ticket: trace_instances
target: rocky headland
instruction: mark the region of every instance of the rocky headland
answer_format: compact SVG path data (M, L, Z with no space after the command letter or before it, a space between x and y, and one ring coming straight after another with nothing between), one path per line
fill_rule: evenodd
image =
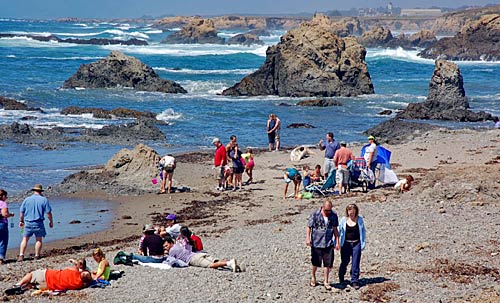
M100 45L148 45L148 42L144 40L134 38L127 40L110 39L102 38L81 39L77 38L69 38L63 39L58 37L54 35L40 35L22 34L0 33L0 38L26 37L37 41L46 42L68 43L77 44Z
M109 56L96 62L88 64L82 64L74 75L64 82L62 88L68 89L75 88L112 88L127 87L142 91L147 91L169 93L187 93L187 91L178 83L160 78L153 69L135 58L124 54L118 51L112 51Z
M180 31L169 35L161 43L174 44L225 44L225 39L217 35L217 30L215 29L214 22L210 19L199 18L195 18L192 22L182 27Z
M440 35L454 35L462 29L467 23L471 21L475 21L479 20L482 16L490 14L498 14L500 11L500 5L496 5L492 6L487 6L479 8L470 9L449 13L435 19L432 24L430 29Z
M440 56L444 56L450 60L469 60L496 61L500 61L500 14L483 15L479 20L467 22L464 26L454 37L448 38L448 37L440 39L438 42L419 53L419 56L426 58L435 59Z
M299 28L291 30L284 35L279 43L267 49L265 63L255 72L247 76L238 83L223 91L222 95L243 96L268 95L291 96L299 97L304 96L352 96L375 93L365 61L366 49L362 46L353 37L340 38L332 32L330 19L319 14L313 20L302 24Z
M463 79L459 67L454 63L444 60L436 60L434 72L429 84L429 94L425 102L421 103L412 103L404 110L397 114L397 118L411 119L451 120L456 121L473 122L489 120L493 119L492 115L482 111L477 113L469 110L469 105L463 85Z

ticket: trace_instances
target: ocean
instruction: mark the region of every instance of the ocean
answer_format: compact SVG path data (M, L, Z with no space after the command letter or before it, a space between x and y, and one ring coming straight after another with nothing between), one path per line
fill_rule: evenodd
M336 139L351 142L365 141L363 131L389 118L377 114L386 109L395 110L403 108L409 103L425 101L434 67L434 61L417 57L418 52L399 49L368 49L366 59L376 94L349 98L337 97L344 106L324 108L310 108L280 105L293 105L301 99L270 96L235 98L218 94L258 68L264 61L267 47L277 43L284 31L272 31L271 37L261 37L266 46L210 45L168 45L159 43L170 32L157 29L150 24L84 23L63 23L51 21L0 19L0 33L54 35L60 38L102 38L125 39L135 38L148 40L149 46L104 46L43 42L21 37L0 39L0 95L26 102L29 106L42 108L45 113L0 110L0 124L10 124L25 116L36 116L34 120L21 121L37 127L48 128L53 126L100 128L106 125L129 122L125 119L102 120L87 115L65 116L59 113L66 106L95 107L110 109L119 107L156 112L158 119L169 123L160 127L166 135L166 142L151 144L159 153L191 151L211 149L211 138L220 137L225 143L233 133L243 146L262 147L268 145L265 130L267 118L270 113L276 113L283 123L282 145L316 144L329 131L334 131ZM35 145L22 145L11 142L0 142L0 187L12 193L22 193L38 182L46 186L57 183L70 174L83 168L104 163L122 147L89 143L69 143L53 150L45 150ZM107 56L111 50L118 50L135 57L153 68L161 77L179 82L189 94L169 94L133 91L128 89L84 90L61 90L62 83L76 71L80 65L90 63ZM484 110L500 116L500 62L458 62L463 75L465 88L473 111ZM492 123L433 122L451 127L491 127ZM317 127L310 129L286 129L290 123L307 123ZM230 37L239 33L235 31L222 31L221 36Z

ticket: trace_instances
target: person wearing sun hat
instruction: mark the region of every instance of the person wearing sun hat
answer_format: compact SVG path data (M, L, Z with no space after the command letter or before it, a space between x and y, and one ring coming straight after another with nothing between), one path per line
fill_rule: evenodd
M43 188L41 184L36 184L32 189L33 194L25 199L20 206L20 221L19 226L24 229L23 237L20 246L20 252L17 261L24 261L24 254L29 240L31 236L35 235L36 240L35 247L35 254L34 258L35 260L39 259L42 247L42 241L46 234L44 222L45 214L49 220L49 227L53 229L53 222L52 209L47 198L43 196Z
M377 165L377 146L374 135L370 135L369 137L368 135L369 146L366 147L364 155L364 160L365 158L366 163L375 175L375 169ZM367 186L371 189L375 188L375 182L367 184L369 185Z

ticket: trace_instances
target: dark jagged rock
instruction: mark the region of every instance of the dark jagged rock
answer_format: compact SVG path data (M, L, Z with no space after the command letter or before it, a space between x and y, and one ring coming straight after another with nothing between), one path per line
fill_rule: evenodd
M61 137L64 133L61 128L43 129L39 129L27 124L23 124L14 122L10 125L0 125L0 140L12 140L15 142L26 144L35 144L42 141L50 141L52 142L61 140Z
M208 19L194 19L192 22L184 26L180 31L167 36L161 43L176 44L206 44L204 43L213 44L225 44L225 39L217 36L217 32L215 28L212 20Z
M271 36L271 32L268 31L264 29L254 29L247 32L247 34L250 34L255 35L259 37L260 36Z
M287 128L316 128L315 126L305 123L292 123L287 126Z
M365 131L364 134L368 135L372 135L376 137L379 143L395 144L404 143L410 141L415 137L420 135L426 132L440 127L424 123L419 123L403 121L396 118L394 118L383 122Z
M106 88L129 87L133 88L137 90L170 93L186 93L185 89L181 87L178 83L160 78L152 68L146 65L134 57L128 56L118 51L112 51L109 56L96 62L88 64L82 64L74 75L64 82L63 88L74 88L78 87L91 88Z
M343 106L343 104L339 101L335 100L321 99L316 99L314 100L306 100L300 101L295 105L300 106L305 106L320 107L339 106Z
M394 112L391 110L384 110L378 113L380 115L390 115Z
M34 116L24 116L20 118L21 121L34 120L35 120L38 118Z
M262 45L265 43L259 39L259 37L253 34L246 33L244 34L239 34L234 36L229 39L228 38L227 44L231 45L232 44L237 44L246 45L248 46L254 44Z
M427 100L422 103L412 103L403 111L397 114L397 118L412 119L451 120L456 121L473 122L489 120L493 120L493 116L482 111L477 113L468 110L469 104L465 95L465 91L463 85L463 79L461 75L460 70L456 64L445 60L436 60L434 73L429 84L429 94Z
M289 31L281 38L281 42L274 46L268 48L265 63L255 72L247 76L237 84L223 91L222 95L241 96L270 95L303 97L308 96L351 96L374 93L373 85L365 61L366 50L353 37L341 38L332 33L329 22L319 17L304 23L300 27Z
M112 116L123 118L139 118L156 119L156 114L148 111L143 112L124 108L118 108L110 110L107 110L99 108L83 108L75 106L71 106L62 110L60 114L67 115L79 115L88 113L92 114L94 118L110 119L114 117Z
M7 98L0 96L0 108L2 108L5 110L18 110L33 111L44 112L39 108L35 108L29 107L24 103L18 101L14 99Z
M18 34L0 33L0 38L24 37L43 42L73 43L74 44L99 45L148 45L147 41L134 38L127 40L123 40L100 38L83 39L75 38L70 38L62 39L54 35L45 35L47 36L24 34Z
M430 58L435 59L442 55L446 56L448 60L473 60L496 61L500 61L500 14L490 14L482 17L476 21L471 21L464 26L454 37L448 38L441 38L438 42L422 51L418 55L424 58Z
M109 125L99 129L88 129L84 130L81 141L97 142L118 145L128 144L137 142L158 141L165 141L165 136L163 133L151 120L139 119L139 120L123 125Z
M358 40L362 44L367 47L381 47L396 48L401 47L405 49L424 48L436 43L437 39L434 32L427 30L422 30L408 37L402 33L399 37L394 37L389 29L384 28L380 26L376 26L369 31L364 33Z
M277 105L279 106L283 106L288 107L293 106L291 104L283 102L282 102Z

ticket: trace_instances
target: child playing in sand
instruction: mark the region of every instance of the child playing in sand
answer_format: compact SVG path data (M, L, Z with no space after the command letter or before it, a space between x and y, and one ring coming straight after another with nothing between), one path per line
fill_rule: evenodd
M321 173L321 164L320 166L319 164L315 166L315 170L311 173L311 181L313 182L317 182L321 181L323 177Z
M109 280L110 270L110 265L108 261L105 256L104 252L100 248L96 248L93 252L93 256L94 260L98 263L98 266L97 271L93 271L92 274L92 278L95 280Z
M253 179L253 169L255 164L254 161L254 156L251 148L247 148L245 154L242 154L242 156L245 161L245 171L249 178L246 183L246 184L250 184Z
M397 182L394 186L394 187L398 193L399 191L400 193L409 191L411 187L411 185L414 180L415 179L411 176L413 175L409 175L404 179L402 179Z

